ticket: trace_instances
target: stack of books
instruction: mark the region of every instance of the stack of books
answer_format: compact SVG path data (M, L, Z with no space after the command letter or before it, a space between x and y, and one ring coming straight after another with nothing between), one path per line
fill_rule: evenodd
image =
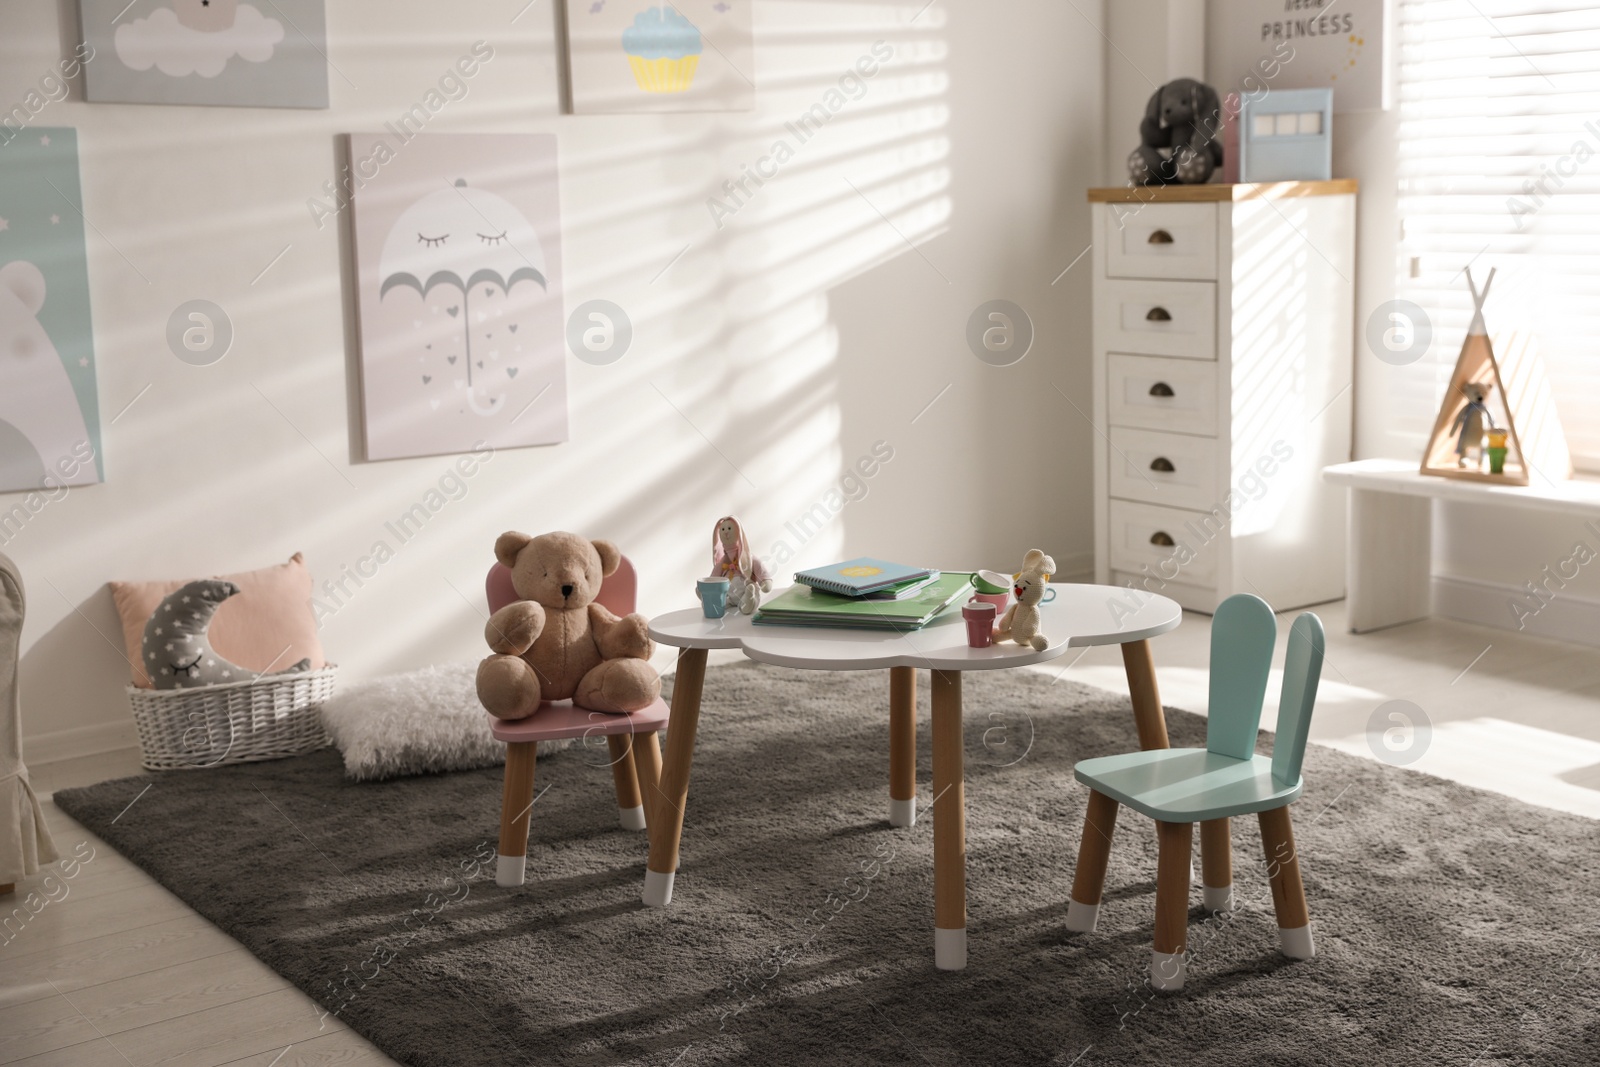
M796 585L762 604L752 621L759 624L885 629L905 632L921 629L970 590L970 574L904 566L870 558L862 558L795 574Z

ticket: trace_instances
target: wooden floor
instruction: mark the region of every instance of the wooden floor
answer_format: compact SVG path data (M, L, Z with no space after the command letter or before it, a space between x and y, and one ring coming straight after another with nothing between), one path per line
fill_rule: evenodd
M63 855L87 841L96 854L66 886L66 897L44 907L0 949L0 1063L72 1067L368 1065L392 1062L348 1030L157 884L47 802L46 814ZM1312 730L1313 740L1368 758L1397 758L1382 740L1385 730L1401 756L1420 752L1411 767L1544 805L1600 818L1600 651L1437 619L1359 638L1344 632L1342 603L1319 608L1330 634L1324 678ZM1182 628L1155 641L1162 696L1168 705L1204 711L1209 618L1187 614ZM31 768L36 789L46 792L137 772L133 752ZM1039 671L1119 691L1126 689L1115 647L1078 652ZM1383 711L1377 732L1368 737L1373 714L1391 700L1411 701L1432 727L1409 735ZM1274 690L1262 725L1272 727L1276 714ZM1280 619L1279 663L1283 636L1293 617ZM41 888L37 877L23 884L22 893Z

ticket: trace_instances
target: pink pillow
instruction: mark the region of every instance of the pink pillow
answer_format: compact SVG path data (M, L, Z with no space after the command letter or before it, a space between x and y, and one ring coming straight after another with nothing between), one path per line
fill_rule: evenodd
M294 554L287 563L250 572L219 576L238 585L241 592L225 601L216 612L209 631L212 648L229 660L253 671L282 670L303 658L310 658L313 671L326 665L311 605L313 581L300 553ZM138 655L147 619L166 596L187 584L187 579L162 582L110 582L133 672L133 684L141 689L152 687Z

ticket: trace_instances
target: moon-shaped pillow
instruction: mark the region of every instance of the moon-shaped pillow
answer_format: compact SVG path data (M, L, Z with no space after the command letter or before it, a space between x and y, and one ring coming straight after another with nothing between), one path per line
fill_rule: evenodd
M145 625L142 648L146 669L156 690L183 689L250 680L263 674L237 665L216 653L209 642L208 629L215 611L224 601L241 591L233 582L208 579L190 582L164 599ZM310 669L310 659L303 659L279 673L301 672Z

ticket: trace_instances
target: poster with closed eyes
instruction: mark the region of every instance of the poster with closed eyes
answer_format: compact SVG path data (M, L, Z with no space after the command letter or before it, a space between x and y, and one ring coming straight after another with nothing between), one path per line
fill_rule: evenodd
M401 134L391 129L382 134L351 134L344 183L350 187L359 296L359 335L365 452L369 461L565 442L568 432L556 138L546 134Z

